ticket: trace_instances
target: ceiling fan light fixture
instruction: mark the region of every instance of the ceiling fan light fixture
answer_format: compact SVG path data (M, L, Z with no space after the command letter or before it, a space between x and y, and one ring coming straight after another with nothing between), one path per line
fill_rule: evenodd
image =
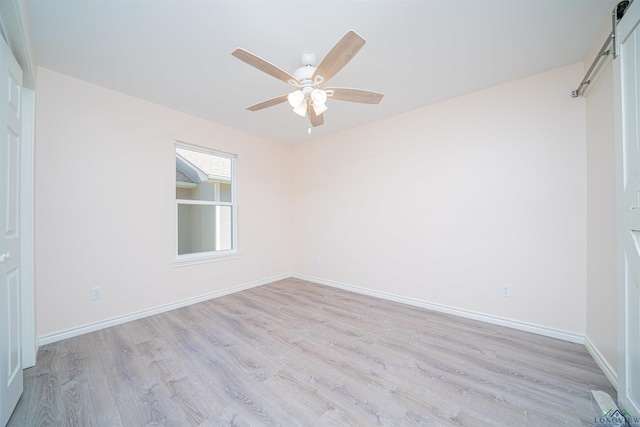
M303 92L301 90L297 90L288 94L287 99L291 107L295 109L296 108L303 104L305 100L305 96Z
M324 106L327 100L327 95L325 91L321 89L314 89L311 93L311 98L313 102L314 106Z
M303 100L304 101L297 106L293 108L293 112L298 115L302 117L305 117L306 115L307 107L307 103Z
M312 106L316 115L317 116L318 116L324 113L328 108L325 104L320 104L312 103Z
M312 106L314 110L316 116L318 116L325 112L329 108L325 105L327 98L327 94L324 90L316 88L311 91L310 97L312 102Z

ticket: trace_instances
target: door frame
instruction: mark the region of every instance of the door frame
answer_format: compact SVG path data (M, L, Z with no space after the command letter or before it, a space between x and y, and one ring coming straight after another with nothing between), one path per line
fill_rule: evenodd
M22 365L24 369L34 366L39 346L36 332L35 313L35 281L34 273L35 269L34 242L34 176L35 170L34 166L35 132L35 90L22 88L21 110L22 118L20 164L20 214L21 236L21 280L22 302L21 307L22 317L21 321L22 333Z

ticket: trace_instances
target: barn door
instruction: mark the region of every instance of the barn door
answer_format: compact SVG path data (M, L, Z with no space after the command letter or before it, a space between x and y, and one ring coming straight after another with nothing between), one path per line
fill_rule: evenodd
M21 298L20 239L19 182L21 115L21 95L22 71L4 40L0 36L0 426L5 426L23 390L23 380L21 346Z
M620 203L621 214L620 219L622 249L624 254L624 263L622 268L619 318L620 332L620 354L618 370L618 392L619 406L635 416L640 416L640 130L640 33L638 26L640 19L640 1L635 1L628 9L619 24L616 38L619 42L619 61L617 73L620 115L618 143L621 155L621 186L622 192Z

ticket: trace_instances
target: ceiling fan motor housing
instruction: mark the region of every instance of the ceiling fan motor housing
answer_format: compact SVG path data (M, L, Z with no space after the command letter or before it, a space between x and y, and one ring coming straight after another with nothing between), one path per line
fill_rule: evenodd
M309 65L299 68L294 71L293 75L300 83L300 92L301 90L307 99L311 93L315 89L319 86L313 82L313 75L316 69L316 67Z
M312 78L315 71L316 67L309 65L296 69L293 73L293 76L302 84L300 85L304 87L305 81L312 82Z

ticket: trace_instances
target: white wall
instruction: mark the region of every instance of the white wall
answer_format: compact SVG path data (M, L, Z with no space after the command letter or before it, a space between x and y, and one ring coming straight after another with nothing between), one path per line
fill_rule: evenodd
M420 109L294 148L294 199L293 271L299 274L525 322L583 335L586 327L586 188L585 99L572 99L570 93L583 76L583 64L576 64ZM511 284L512 298L504 298L499 294L500 284Z
M257 281L290 272L291 179L290 175L291 151L286 147L75 79L40 67L38 71L36 150L36 225L37 333L41 336ZM175 139L221 151L238 154L239 182L239 247L243 255L238 259L178 268L173 267L175 244L175 160L174 143ZM102 286L103 298L97 301L90 301L90 287ZM260 259L266 260L266 266L261 268Z
M607 187L594 191L601 164L607 177L607 149L587 142L585 100L568 96L584 74L581 63L427 107L293 148L270 142L44 69L39 69L37 116L36 181L36 255L38 336L45 335L283 274L295 273L579 334L586 332L608 358L616 343L598 317L597 301L609 292L595 284L609 272L595 260L607 249L595 250L606 237L593 207L607 202ZM239 155L241 259L177 268L173 267L175 212L174 139ZM95 285L103 288L103 300L90 301L88 290ZM512 298L499 297L499 286L504 283L512 285ZM589 156L589 216L584 212L587 205L587 151ZM596 239L587 252L587 237Z

